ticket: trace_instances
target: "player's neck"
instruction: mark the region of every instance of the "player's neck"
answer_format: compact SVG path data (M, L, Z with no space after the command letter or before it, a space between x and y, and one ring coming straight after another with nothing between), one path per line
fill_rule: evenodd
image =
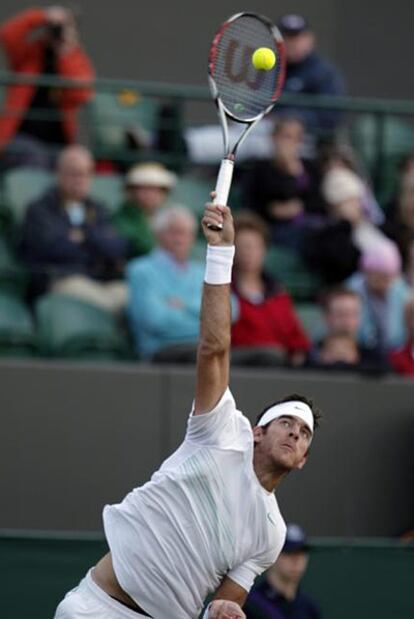
M273 492L278 486L287 473L286 469L275 468L274 463L269 464L269 460L255 450L253 458L253 468L258 479L263 488L269 492Z

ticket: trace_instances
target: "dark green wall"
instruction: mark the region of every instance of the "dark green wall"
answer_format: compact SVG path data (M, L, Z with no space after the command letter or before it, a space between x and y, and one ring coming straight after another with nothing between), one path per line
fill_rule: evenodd
M414 546L407 547L383 543L375 544L364 542L353 545L338 541L329 543L314 543L310 563L303 583L304 589L320 604L324 619L408 619L414 615L414 603L412 597L412 576L414 568ZM66 591L74 587L87 571L107 549L103 540L97 537L89 539L77 536L60 538L6 536L0 532L1 617L5 619L43 619L52 618L55 607Z
M2 420L0 438L0 528L99 530L104 503L119 501L132 488L143 483L183 438L194 387L194 369L124 365L96 365L60 363L0 362L0 407ZM302 392L313 397L324 412L323 426L316 436L308 462L303 471L291 474L283 483L277 494L285 519L300 521L312 536L395 536L412 527L414 510L414 382L395 379L365 379L290 371L232 371L232 389L240 408L252 421L265 405L287 393Z

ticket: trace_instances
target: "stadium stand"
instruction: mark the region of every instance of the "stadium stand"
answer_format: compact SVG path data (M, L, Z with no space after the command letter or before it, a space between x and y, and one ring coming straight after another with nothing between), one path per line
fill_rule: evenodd
M90 128L90 138L92 148L99 158L115 159L133 157L137 157L137 150L148 148L153 143L158 127L160 105L157 100L142 96L138 91L132 88L120 88L116 91L104 92L98 92L90 102L85 110L86 119ZM131 153L126 152L131 148Z
M271 275L279 279L295 300L309 300L315 297L321 286L321 282L317 275L309 271L300 256L289 248L273 245L268 251L266 259L266 268Z
M385 117L383 127L379 128L377 119L371 115L361 115L352 123L351 139L365 167L374 180L380 180L379 197L381 202L386 201L395 189L395 180L397 173L398 164L404 156L412 152L414 143L414 129L412 125L393 116ZM378 144L382 140L382 151L378 153ZM378 135L380 130L382 134Z
M122 198L123 184L122 177L117 174L103 174L101 175L97 174L94 178L91 189L91 196L106 207L111 216L116 211Z
M38 331L39 347L42 354L46 356L74 359L113 360L128 357L128 345L125 337L111 314L98 307L64 295L49 294L44 296L36 303L35 312Z
M317 304L311 303L298 303L295 308L299 318L306 332L311 335L312 339L315 340L323 335L325 326L322 309Z
M44 170L33 168L22 167L11 170L4 174L4 185L3 200L5 207L10 213L12 221L15 226L20 226L23 221L28 204L42 194L52 182L53 176L50 172Z
M32 317L26 306L21 299L4 291L0 291L0 356L29 357L36 355L37 344Z
M22 297L26 289L27 281L27 274L24 268L16 258L12 247L5 235L0 235L0 291L5 292L9 292Z

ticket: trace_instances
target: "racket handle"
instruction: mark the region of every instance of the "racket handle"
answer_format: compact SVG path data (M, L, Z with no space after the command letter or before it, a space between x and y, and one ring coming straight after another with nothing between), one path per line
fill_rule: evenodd
M221 161L221 163L216 184L215 191L216 195L213 202L214 204L227 205L228 198L231 186L234 167L234 160L226 158ZM218 231L222 229L222 226L208 225L210 229Z
M214 204L227 205L228 198L231 186L232 179L234 167L234 160L232 159L226 158L221 161L221 163L219 171L215 190L216 196L214 200Z

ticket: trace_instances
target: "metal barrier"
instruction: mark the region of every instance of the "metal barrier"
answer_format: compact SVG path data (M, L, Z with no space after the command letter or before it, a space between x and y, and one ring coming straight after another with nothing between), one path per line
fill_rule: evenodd
M136 160L143 156L154 156L179 169L188 163L182 138L184 130L196 119L197 123L214 122L214 111L208 88L204 86L107 79L97 79L93 84L96 95L85 108L83 127L97 157L110 156L111 150L103 147L96 135L99 129L108 131L111 123L127 122L128 113L142 106L141 115L142 124L155 123L158 137L161 131L163 143L157 153L157 148L141 153L125 146L111 154L126 162ZM342 130L352 139L372 177L377 194L384 197L389 189L390 182L384 170L391 157L394 163L402 155L414 150L414 129L407 121L414 116L414 103L410 101L361 98L284 94L278 106L293 106L298 109L335 110L343 114ZM0 87L12 84L33 84L68 88L85 83L43 76L37 77L0 71ZM105 93L119 103L118 116L107 102L107 114L102 109L93 117L94 103ZM142 105L144 101L157 102L157 111L147 109ZM194 113L194 104L204 105L199 112Z
M114 162L114 174L98 178L91 194L108 206L111 213L122 202L122 174L131 163L143 160L158 160L179 172L182 185L173 198L194 208L197 214L213 185L217 166L222 153L220 130L207 86L184 85L126 80L97 79L92 85L95 95L81 109L79 116L80 141L89 146L100 163ZM285 106L307 110L337 110L341 115L342 121L338 127L336 139L352 142L373 183L376 196L384 205L395 191L398 165L403 156L414 151L414 125L410 123L414 115L414 102L359 98L284 94L275 110ZM24 289L25 275L5 240L14 239L9 230L18 231L28 203L46 188L48 172L24 169L2 174L2 162L0 154L0 229L3 234L0 240L0 287L4 289L4 282L14 291L16 287L14 280L18 280L18 290ZM282 248L275 257L270 253L267 266L270 271L277 267L277 277L297 301L312 301L318 294L321 284L320 280L294 252ZM0 93L13 84L33 84L61 89L88 85L83 81L63 80L57 77L24 75L0 71ZM209 144L214 146L216 154L204 160L198 157L207 147L199 128L208 126L217 128L217 133L210 133ZM264 120L248 139L260 144L268 138L270 134ZM237 208L244 201L236 177L231 198L231 205ZM53 120L53 114L39 111L31 115L38 120ZM191 138L198 131L197 156L191 146ZM316 140L327 135L311 135Z

